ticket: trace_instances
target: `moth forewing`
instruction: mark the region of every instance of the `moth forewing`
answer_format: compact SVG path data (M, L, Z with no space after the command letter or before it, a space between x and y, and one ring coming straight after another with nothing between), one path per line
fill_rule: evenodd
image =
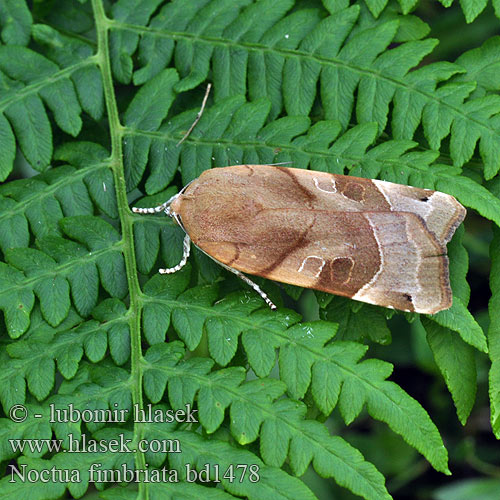
M348 297L365 302L397 309L431 314L450 307L451 303L446 245L465 216L465 209L452 196L435 191L400 185L382 181L267 165L241 165L207 170L170 201L166 213L175 218L196 246L212 258L242 277L241 272ZM243 277L270 305L274 306L255 283Z

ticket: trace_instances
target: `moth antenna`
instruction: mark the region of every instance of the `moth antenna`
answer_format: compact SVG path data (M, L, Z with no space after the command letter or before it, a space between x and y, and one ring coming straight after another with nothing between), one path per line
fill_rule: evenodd
M165 210L168 206L170 204L170 200L161 205L154 207L144 207L146 208L138 207L132 207L132 212L136 213L145 214L152 214L161 212Z
M181 139L176 145L176 147L177 147L185 141L192 131L201 118L211 89L211 83L209 83L206 90L202 103L200 110L197 115L194 121L188 130Z
M160 269L157 271L161 274L169 274L174 273L178 271L183 268L186 264L190 253L190 246L191 240L187 233L184 238L183 245L183 256L180 262L175 266L171 268L164 269Z
M244 274L238 270L227 266L223 265L226 269L232 272L250 286L257 292L270 308L272 310L276 310L277 308L275 304L270 300L265 292L260 288L258 284L257 284L251 280Z
M138 207L132 207L132 212L142 214L151 214L158 213L163 211L170 217L174 216L170 211L170 206L174 200L174 199L178 197L190 183L184 187L181 192L174 195L162 204L155 207L144 207L146 208Z

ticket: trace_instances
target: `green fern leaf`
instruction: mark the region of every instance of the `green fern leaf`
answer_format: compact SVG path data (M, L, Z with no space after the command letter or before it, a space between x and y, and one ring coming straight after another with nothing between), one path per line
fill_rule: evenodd
M282 500L288 499L292 500L298 496L305 499L314 499L315 497L308 487L299 480L279 469L262 464L256 455L245 450L238 450L227 443L215 439L208 442L209 447L196 433L188 433L184 431L178 431L168 434L161 428L157 430L161 437L173 436L185 443L181 453L172 458L170 463L179 466L184 463L193 463L198 470L207 464L219 464L219 470L225 471L230 470L230 466L235 463L248 466L257 464L259 472L259 480L255 482L250 481L250 476L248 472L242 481L230 481L229 478L221 479L221 483L227 491L235 495L243 495L249 498L260 499L274 498Z
M432 319L441 326L448 328L459 333L464 341L482 351L487 352L486 338L482 330L466 307L463 301L458 297L454 295L452 308L438 313L432 316Z
M34 304L34 296L33 291L29 289L25 290L21 285L25 275L4 263L0 263L0 288L2 292L0 295L0 307L4 313L8 334L13 338L17 338L25 332L29 325L31 310ZM12 290L13 284L18 290Z
M69 286L67 280L58 276L51 277L56 267L56 262L45 254L37 250L28 248L22 248L6 252L6 259L11 265L20 269L31 282L34 282L33 290L40 302L42 313L47 322L53 326L57 326L67 315L70 307Z
M5 46L0 52L0 68L10 77L28 84L35 82L41 78L50 76L54 77L59 69L54 63L39 54L23 47ZM60 77L51 85L43 86L40 91L40 95L49 108L53 111L55 119L60 128L71 135L77 135L81 127L80 109L73 86L67 78ZM44 114L42 109L39 114ZM62 102L63 106L58 105Z
M0 393L0 400L3 408L8 410L17 403L21 403L25 401L26 391L25 379L19 373L18 369L22 363L10 358L4 349L0 354L0 359L4 368L0 379L2 382ZM1 446L5 446L5 441ZM8 449L12 451L12 447Z
M98 307L93 310L93 317L101 323L99 326L101 330L107 334L107 342L110 354L114 362L118 365L124 364L130 358L130 335L128 323L123 319L127 312L125 304L117 299L106 299L100 303ZM106 347L105 336L101 335L100 340L101 347L97 359L102 359ZM85 347L87 355L90 359L96 359L97 356L91 356L89 352L89 344L85 342Z
M52 153L52 136L49 122L44 109L42 102L38 96L29 96L21 101L15 101L5 110L5 114L15 132L19 144L25 156L32 166L41 170L47 166L50 160ZM13 151L9 156L14 158ZM9 59L14 56L8 55Z
M86 245L94 253L96 263L99 273L101 282L104 288L111 296L121 298L125 296L127 292L127 286L123 258L121 251L117 248L113 248L115 243L119 245L120 237L118 232L109 224L100 218L88 216L73 216L61 220L61 227L66 235Z
M236 388L241 384L244 372L231 368L213 373L207 385L203 383L198 396L200 421L209 432L213 431L221 424L224 408L231 404L231 430L241 444L255 440L260 424L264 419L261 445L266 462L279 466L286 457L288 440L292 437L291 450L297 445L293 467L296 474L301 475L313 456L315 468L322 474L335 477L341 465L350 471L343 476L344 480L352 475L351 489L363 493L366 498L383 498L385 490L381 476L372 466L364 461L359 453L339 438L331 438L327 450L323 449L327 439L326 430L321 431L313 426L313 422L303 438L299 430L303 416L303 409L294 419L289 416L295 411L279 403L271 408L269 398L275 399L283 393L284 385L280 382L265 379L244 384L235 401ZM160 390L164 390L168 372L174 372L168 377L169 389L169 400L174 401L192 401L199 384L200 376L211 368L204 360L192 359L174 368L179 358L178 348L173 346L157 345L149 350L148 359L151 363L151 371L146 378L152 385L162 379ZM270 454L267 450L282 450L285 454L276 462L274 453ZM263 417L270 413L275 414L273 419ZM300 465L299 455L304 457ZM279 424L274 419L283 420ZM275 423L280 428L275 430ZM287 433L282 432L285 426Z
M364 403L373 417L387 422L394 431L400 433L410 444L418 449L440 470L446 471L446 453L436 429L425 412L418 403L402 391L397 385L384 380L392 370L387 364L373 360L358 362L365 350L360 344L336 342L323 349L318 347L325 342L327 337L315 339L315 330L309 324L311 331L310 335L304 334L304 326L293 328L302 330L302 339L293 342L309 353L309 360L302 354L301 359L301 377L313 364L312 379L306 375L302 386L296 384L295 379L290 376L295 372L289 368L294 366L286 359L286 349L280 350L280 366L289 367L282 376L293 396L302 397L311 380L313 397L323 413L328 414L338 401L341 413L348 424L360 413ZM331 385L325 388L324 379L326 371Z
M0 25L2 26L1 35L2 40L5 44L18 45L27 45L29 41L30 30L32 21L32 16L25 3L14 0L6 0L0 7Z
M114 180L112 173L106 160L109 154L103 147L97 144L88 142L79 142L75 143L67 143L59 148L55 153L55 158L62 161L67 161L81 170L82 177L86 187L92 200L102 212L112 218L116 218L118 214ZM72 176L72 180L65 180L64 184L78 181L78 176Z
M0 198L0 205L1 212L0 219L0 246L4 252L9 248L22 247L26 247L29 242L29 232L26 218L21 214L16 211L17 205L11 198Z
M473 94L474 96L481 97L489 91L498 90L498 84L492 77L495 73L499 63L498 58L498 52L500 44L500 37L493 37L486 40L482 46L468 51L457 58L456 64L467 71L455 77L455 81L471 81L477 83L477 87Z
M93 47L91 43L62 34L49 26L42 24L32 26L32 37L40 44L44 46L47 56L62 67L71 69L71 79L74 85L81 106L94 120L98 120L102 117L104 110L104 99L101 74L92 59Z
M427 319L422 320L428 334L427 338L435 359L441 371L454 400L458 416L462 424L465 424L474 403L476 391L476 380L477 376L474 356L474 352L471 346L466 344L456 333L440 326L438 324ZM460 366L459 370L456 365Z
M0 158L0 179L5 180L10 172L15 158L15 138L9 123L5 116L0 115L0 149L4 152Z
M131 79L133 64L131 56L136 49L139 38L136 33L122 30L113 30L110 34L110 51L114 75L122 83L129 83ZM131 25L135 24L142 25L146 24L151 15L160 2L160 0L120 0L113 5L112 10L112 15L117 23L126 23Z
M98 298L99 277L97 269L94 262L85 262L88 252L86 249L74 242L57 236L48 236L37 241L41 250L46 254L51 256L62 264L67 264L65 275L70 284L72 301L80 315L84 317L88 316L97 304Z
M493 431L496 436L500 435L500 380L498 368L499 358L499 327L500 323L499 318L499 310L497 306L499 296L498 292L499 288L498 277L498 259L499 231L495 227L494 238L490 247L492 259L491 278L490 284L492 292L492 296L489 303L490 321L490 326L488 331L490 355L492 366L490 372L490 392L491 414L491 423Z
M145 131L156 131L167 114L175 96L173 90L174 86L179 79L176 70L164 70L140 89L130 104L124 116L125 125L133 129L138 128ZM124 150L127 180L129 189L136 187L144 171L147 161L147 152L151 143L151 138L132 135L124 140Z
M302 455L307 455L312 441L316 446L312 447L315 452L313 464L318 473L323 476L333 476L339 484L366 498L391 498L385 488L383 479L378 471L369 463L365 461L359 451L338 436L329 436L325 428L317 422L307 422L303 427L304 436L293 440L291 444L292 458L291 467L299 473L304 471L308 461L307 457L301 464Z
M300 320L300 316L293 311L284 310L272 316L269 315L267 311L257 310L251 316L252 321L255 326L244 331L241 338L250 365L257 375L260 377L268 376L275 364L276 358L276 349L285 342L286 338L282 334L287 328ZM262 335L262 331L266 331L266 335Z
M9 477L5 477L0 482L0 487L5 495L14 496L19 496L19 488L23 487L23 493L36 500L41 500L44 498L55 498L59 497L64 493L65 485L61 482L40 482L34 481L30 482L25 479L25 483L21 481L23 480L11 482ZM48 461L40 459L21 458L19 464L21 471L31 470L35 472L35 478L37 473L41 476L46 470L50 470L52 464ZM26 486L21 486L21 484L28 484Z
M467 23L473 21L485 8L487 4L487 0L471 0L461 3Z
M391 337L386 320L386 315L380 308L366 304L357 304L340 297L333 297L329 296L326 303L322 306L324 309L323 317L331 321L335 320L339 325L339 338L346 340L360 340L367 337L373 341L385 344L389 342Z

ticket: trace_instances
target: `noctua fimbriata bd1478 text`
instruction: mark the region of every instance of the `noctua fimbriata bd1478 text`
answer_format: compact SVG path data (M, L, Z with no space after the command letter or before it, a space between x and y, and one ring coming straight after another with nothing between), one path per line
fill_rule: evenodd
M207 170L164 204L153 208L132 208L137 213L153 213L163 211L175 220L185 232L183 259L177 266L159 272L170 273L181 269L188 260L191 241L202 251L224 267L238 275L258 292L271 308L276 308L265 293L243 273L260 276L277 281L319 290L386 307L430 314L449 308L452 303L446 245L465 216L466 210L454 197L440 192L381 181L271 165L238 165Z

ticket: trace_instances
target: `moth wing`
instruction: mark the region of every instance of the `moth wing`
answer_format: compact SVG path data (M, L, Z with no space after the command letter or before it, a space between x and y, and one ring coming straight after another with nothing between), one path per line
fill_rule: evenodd
M376 180L297 169L290 169L280 168L280 184L287 183L285 192L293 193L294 198L301 198L303 203L307 204L308 200L304 195L298 197L296 186L300 185L303 192L314 198L310 203L315 207L330 207L334 205L336 209L347 211L385 211L414 213L423 219L427 228L443 246L449 241L457 228L465 218L466 210L453 196L437 191ZM289 179L282 180L285 172ZM259 167L254 165L256 173ZM291 178L296 182L291 182Z
M287 210L287 215L274 211L260 215L266 217L266 225L255 219L240 229L245 237L230 241L208 241L201 239L196 243L204 251L217 260L240 271L299 286L316 289L387 307L430 314L451 306L451 293L448 282L448 264L446 250L426 228L421 218L412 213L384 212L353 212L343 213Z
M428 314L433 314L452 305L452 293L449 285L448 268L448 259L446 255L446 247L440 243L428 229L420 217L412 213L404 212L394 212L390 213L367 213L366 215L372 225L381 255L382 264L376 274L351 298L382 306Z
M379 305L424 313L433 313L451 306L446 243L465 216L465 210L453 197L443 193L374 180L271 166L243 165L205 171L171 206L178 213L193 243L219 262L249 274L341 295Z
M457 227L461 224L465 217L466 211L464 207L452 196L438 191L434 191L377 180L372 180L374 184L384 196L391 207L392 211L402 211L414 213L423 219L428 230L433 233L440 243L443 245L450 241Z

